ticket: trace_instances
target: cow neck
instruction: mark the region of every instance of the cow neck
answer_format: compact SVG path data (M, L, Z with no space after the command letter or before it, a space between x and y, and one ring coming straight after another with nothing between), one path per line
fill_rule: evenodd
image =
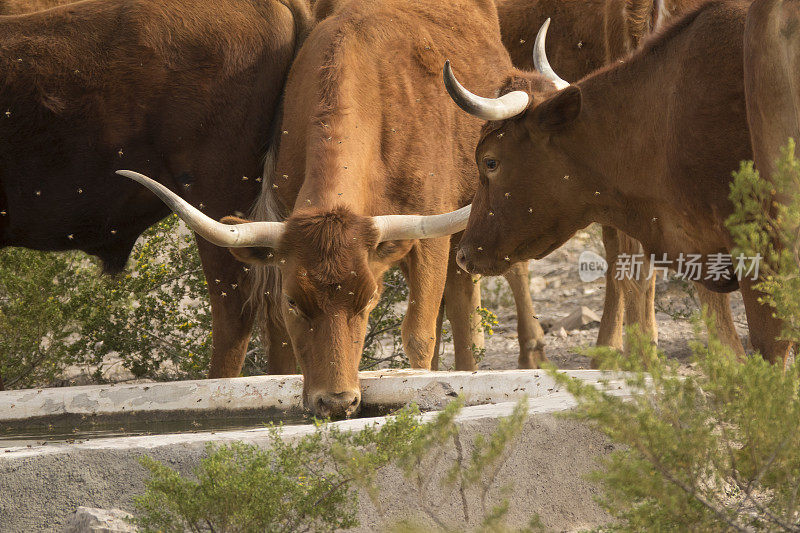
M582 108L580 117L566 138L562 140L565 152L590 178L589 211L593 221L615 227L636 238L652 250L662 250L664 246L660 225L652 222L668 218L683 208L673 205L676 198L670 194L667 168L669 139L668 114L664 108L653 103L669 101L672 85L661 73L657 64L649 58L620 64L592 75L577 83L582 93Z

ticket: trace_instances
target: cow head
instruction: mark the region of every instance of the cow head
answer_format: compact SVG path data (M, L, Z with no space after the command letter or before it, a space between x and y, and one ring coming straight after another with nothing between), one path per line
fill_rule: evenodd
M387 268L409 249L404 243L380 242L380 236L370 217L356 215L346 208L341 207L329 211L306 209L294 213L286 220L282 236L273 246L266 248L231 248L231 252L242 262L271 264L280 269L282 315L304 378L304 403L316 414L322 417L353 414L360 402L358 371L369 314L377 303L382 289L381 279ZM222 223L247 223L227 216Z
M470 206L451 213L431 216L393 215L371 217L359 215L344 207L325 210L308 208L297 210L284 222L251 222L227 216L222 223L214 221L159 183L135 172L118 171L123 175L139 182L155 193L197 233L214 244L228 247L243 262L272 264L281 270L283 316L304 376L304 404L318 416L346 416L355 412L361 401L358 372L369 313L377 303L382 289L382 276L389 266L407 253L414 239L439 237L463 230L469 216Z
M473 201L472 213L456 258L462 267L471 272L495 275L501 273L518 261L545 256L565 242L579 229L589 224L587 208L592 194L590 180L578 179L566 150L560 144L562 134L571 128L581 113L581 91L557 76L548 63L544 50L544 42L549 20L540 29L535 45L534 62L537 70L552 81L558 92L548 97L532 95L525 91L514 91L497 98L483 98L470 93L456 80L448 63L444 67L445 84L454 101L467 112L490 121L485 127L476 151L476 160L479 170L479 186Z

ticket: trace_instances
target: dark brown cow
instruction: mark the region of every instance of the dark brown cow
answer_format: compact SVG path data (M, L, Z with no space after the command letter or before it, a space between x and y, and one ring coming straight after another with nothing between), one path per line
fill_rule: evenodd
M0 246L21 246L43 250L79 249L99 257L109 273L123 269L133 244L142 231L169 212L160 201L136 185L119 179L113 172L123 166L143 169L214 217L249 209L259 194L263 158L269 146L274 115L295 48L311 19L307 6L299 0L273 1L222 0L214 3L186 0L89 0L26 15L0 16L0 140ZM209 280L220 279L220 284L210 283L213 323L212 377L238 375L254 319L240 288L245 282L245 269L225 251L198 238L204 272ZM14 10L30 4L14 1Z
M733 243L723 221L732 212L728 196L731 171L751 155L745 112L742 64L743 29L747 3L713 1L682 18L623 63L601 70L545 99L530 91L515 91L502 97L515 102L505 113L489 112L497 100L478 101L450 78L452 92L463 107L495 120L487 126L475 152L481 178L469 223L459 248L460 260L470 271L496 274L510 261L543 257L566 241L574 232L592 222L608 224L640 240L647 251L666 257L674 268L681 254L698 254L713 264L713 254L727 253ZM741 285L753 345L772 362L786 356L789 344L779 339L780 322L772 317L770 308L759 303L751 281L743 278ZM724 293L738 288L736 278L703 281L709 289Z
M348 2L320 23L306 41L292 67L287 87L281 145L275 175L262 200L265 213L286 221L224 226L192 211L142 176L127 174L153 188L196 229L223 245L241 247L233 251L244 261L274 262L281 272L284 316L304 375L304 399L317 415L351 414L360 402L358 371L368 314L380 297L382 274L393 264L399 263L409 284L409 304L402 329L403 346L414 368L430 368L434 350L438 309L444 292L451 324L469 324L477 287L472 277L455 269L445 288L450 247L448 238L430 238L465 227L466 215L428 219L409 215L441 213L466 205L476 189L471 153L480 133L480 121L458 111L443 92L439 66L445 57L458 57L466 69L460 74L491 94L497 89L497 78L513 67L501 42L494 2L484 0L433 1L363 0ZM473 365L471 352L461 349L456 359L468 358ZM262 248L241 248L261 242ZM551 83L542 79L542 89Z
M548 38L548 55L550 62L564 78L576 80L605 65L621 59L637 48L646 36L675 17L688 12L702 4L704 0L581 0L498 0L497 4L503 42L509 51L514 67L531 71L534 66L531 51L537 32L547 18L551 19L553 28L558 28Z
M622 59L635 50L647 35L670 20L694 9L706 0L637 1L623 0L503 0L497 3L503 41L509 51L515 67L526 70L533 69L532 47L538 30L549 17L557 30L551 35L548 44L548 55L554 68L567 78L576 80L605 65ZM647 276L649 259L645 258L640 279L617 279L616 263L621 254L629 256L642 253L641 244L611 227L603 226L602 236L608 262L604 308L597 344L623 348L623 323L638 324L655 342L658 338L654 304L656 276ZM717 330L721 338L739 354L745 353L733 323L728 295L710 292L700 284L695 285L701 303L717 316Z

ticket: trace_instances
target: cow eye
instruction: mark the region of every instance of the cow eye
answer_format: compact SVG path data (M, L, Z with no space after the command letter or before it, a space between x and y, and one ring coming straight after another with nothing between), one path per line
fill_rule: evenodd
M287 295L285 296L287 304L292 308L296 310L296 302L289 296Z
M496 159L489 158L485 158L487 159L484 159L484 164L489 171L493 171L498 167L499 163Z

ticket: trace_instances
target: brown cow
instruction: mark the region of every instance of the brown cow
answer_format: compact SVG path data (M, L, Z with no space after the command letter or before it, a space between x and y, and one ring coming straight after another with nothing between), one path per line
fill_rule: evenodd
M109 273L123 269L134 242L143 230L170 212L157 199L134 184L122 182L112 173L122 165L143 169L213 216L249 210L261 190L262 159L271 142L274 114L295 49L311 20L308 8L302 0L271 1L223 0L211 3L188 0L89 0L26 15L0 16L0 109L0 246L21 246L43 250L79 249L99 257ZM225 251L198 238L205 277L220 280L223 286L210 283L213 323L212 377L238 375L254 320L240 288L246 280L245 269ZM5 10L39 5L31 2L7 2Z
M519 346L518 368L523 369L539 368L540 364L546 360L544 349L544 333L535 315L529 287L529 274L527 262L517 264L504 274L514 297L516 309ZM473 332L479 327L479 316L473 313L469 325L451 321L453 331L454 351L458 354L456 368L460 370L470 370L476 368L475 359L468 354L480 351L484 346L484 336ZM316 0L312 2L315 19L321 20L331 15L343 6L347 6L348 0ZM450 264L445 291L446 295L454 277L463 275L453 260ZM452 304L448 304L446 300L441 308L438 320L437 332L441 331L442 316L446 308L450 308L449 315L457 314ZM438 371L440 342L437 342L431 368ZM480 305L480 294L477 290L468 307L473 310ZM264 219L263 213L257 211L253 213L255 219ZM502 16L502 4L499 4L498 15Z
M714 254L725 253L733 246L724 222L732 210L728 196L731 171L751 155L745 112L742 64L743 29L747 3L735 1L712 1L680 19L626 61L592 74L572 86L554 77L563 89L546 99L529 90L516 90L501 97L510 102L502 113L496 110L498 99L480 99L459 86L446 67L449 89L460 106L494 120L487 125L475 152L481 179L468 226L460 245L459 261L471 271L494 274L502 271L508 262L543 257L565 242L576 231L594 221L610 225L640 240L647 251L666 258L674 268L681 254L698 254L706 260L701 273L705 285L713 291L728 292L740 286L736 278L708 279ZM742 278L741 285L753 345L771 362L787 356L789 344L778 338L781 323L773 317L770 308L759 303L751 281ZM550 68L542 52L542 72Z
M358 371L368 314L380 297L382 275L390 265L399 263L409 284L409 307L401 330L404 348L414 368L430 368L436 336L436 319L443 292L452 324L469 324L477 287L471 276L455 271L445 287L450 247L448 238L431 238L464 228L467 212L431 218L409 215L441 213L467 204L476 188L470 155L480 133L480 121L455 110L444 93L438 67L445 57L458 57L468 69L461 74L489 93L498 88L490 75L504 75L512 66L501 41L494 2L484 0L433 1L363 0L350 2L319 23L306 41L292 67L287 87L281 145L275 175L262 200L276 219L288 214L285 222L260 222L227 226L208 219L144 177L127 173L155 190L199 232L229 247L244 261L274 262L281 272L284 316L304 375L304 398L307 406L320 415L352 414L360 402ZM456 353L472 362L472 353Z
M548 42L548 56L557 70L568 79L578 79L603 66L622 59L636 49L647 35L670 20L699 6L704 0L633 1L629 0L501 0L497 5L503 41L510 54L515 67L526 70L533 69L532 45L538 30L549 17L557 30ZM638 324L653 341L658 341L654 305L656 276L646 276L649 269L649 259L645 258L640 279L617 279L617 261L621 254L629 256L642 253L641 244L611 227L603 226L602 236L608 262L604 308L597 343L622 349L623 345L623 323ZM734 326L727 294L713 293L700 284L695 284L701 303L717 316L717 331L721 338L739 354L744 354L744 349Z
M744 86L746 98L748 122L755 164L762 178L770 179L776 170L776 163L780 156L780 150L790 138L800 142L800 92L796 83L800 76L800 2L788 0L755 0L748 11L744 36ZM765 330L765 334L775 334L777 325L771 320L764 320L765 314L748 313L748 322L757 324Z
M762 176L768 179L775 170L774 165L780 155L780 150L790 137L800 142L800 92L796 83L800 76L800 48L798 41L800 34L800 2L788 0L755 0L748 13L744 41L744 68L748 118L755 162Z

